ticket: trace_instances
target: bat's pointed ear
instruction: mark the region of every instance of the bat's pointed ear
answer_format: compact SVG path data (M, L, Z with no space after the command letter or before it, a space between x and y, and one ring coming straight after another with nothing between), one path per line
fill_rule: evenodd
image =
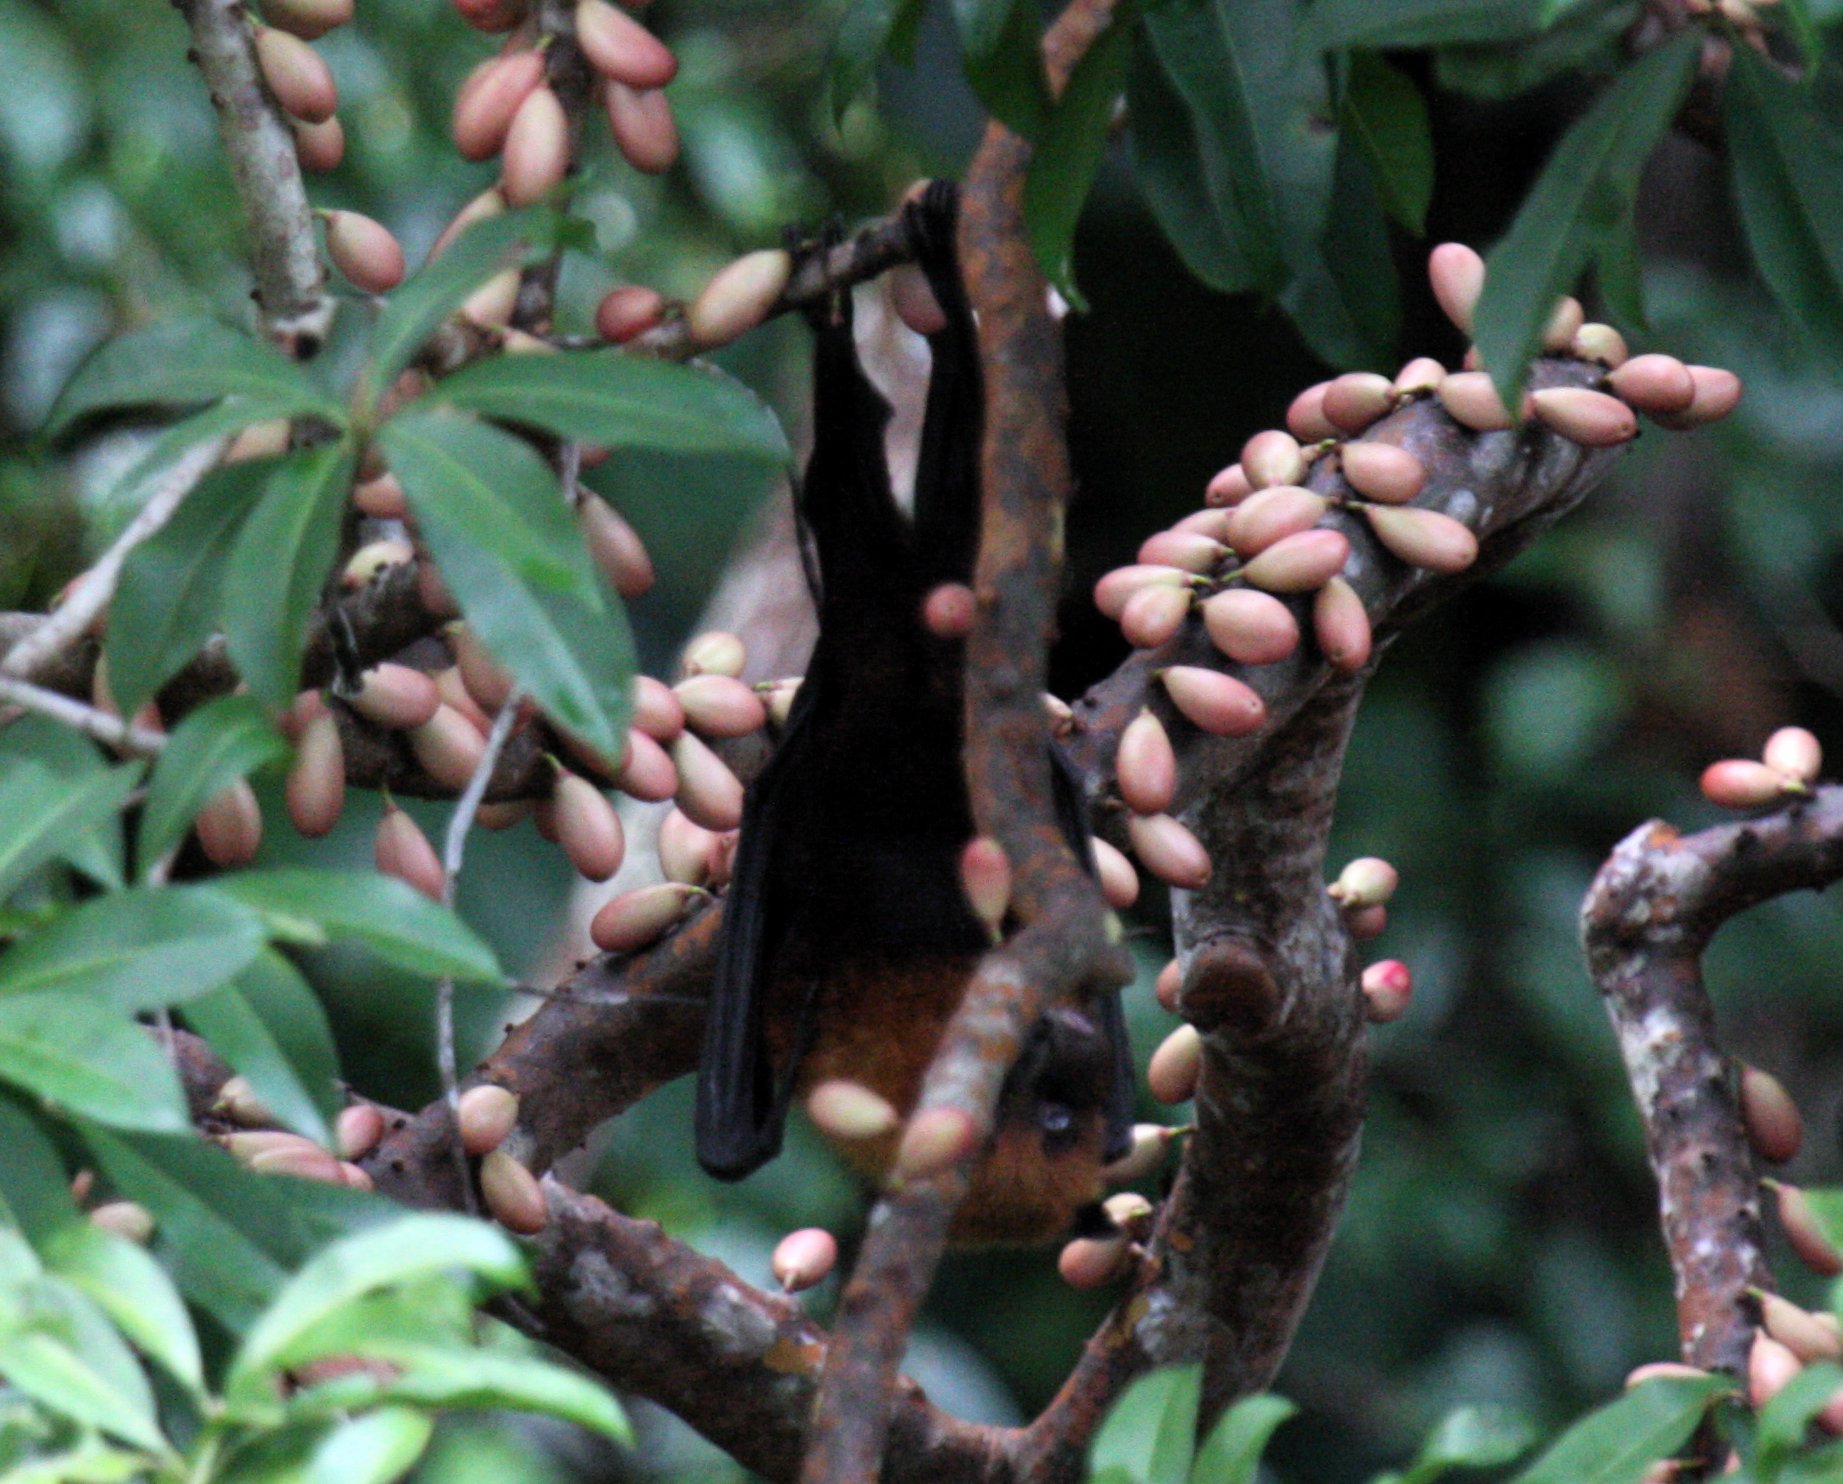
M960 194L958 185L951 181L933 180L904 207L904 224L917 264L923 269L938 303L953 324L971 323L957 261L956 238Z

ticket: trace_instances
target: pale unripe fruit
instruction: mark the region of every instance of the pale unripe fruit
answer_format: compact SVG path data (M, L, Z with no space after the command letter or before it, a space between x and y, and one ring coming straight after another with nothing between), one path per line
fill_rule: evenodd
M1180 889L1196 890L1207 882L1213 870L1207 852L1188 828L1171 815L1130 815L1126 824L1129 841L1142 863L1161 880Z
M1170 807L1177 784L1177 764L1173 747L1163 724L1151 711L1142 709L1122 734L1116 760L1116 780L1122 798L1135 813L1162 814Z
M404 253L396 238L382 224L357 212L333 211L326 214L326 236L328 253L336 267L359 289L372 294L386 293L402 282L405 272Z
M776 728L787 726L793 705L799 691L800 680L797 676L764 683L760 688L766 704L770 720Z
M1802 1142L1802 1122L1795 1103L1777 1078L1757 1067L1742 1064L1739 1094L1740 1108L1749 1142L1760 1157L1770 1163L1783 1164L1795 1157Z
M1761 1408L1796 1378L1802 1366L1796 1355L1783 1344L1762 1332L1756 1334L1749 1351L1748 1364L1748 1398L1754 1408Z
M603 951L632 953L658 940L683 917L693 898L702 894L697 888L680 883L669 882L625 893L610 900L597 912L590 925L590 937Z
M1444 313L1464 334L1473 333L1473 316L1485 282L1485 266L1481 256L1464 244L1450 242L1435 246L1429 257L1429 280L1435 297Z
M233 439L225 453L224 462L232 464L287 453L291 434L291 425L288 419L269 419L245 427Z
M681 681L673 690L690 728L704 736L730 738L746 736L762 728L766 720L766 710L760 698L752 688L731 677L717 674L703 674Z
M1803 1364L1843 1358L1843 1339L1817 1316L1777 1294L1762 1292L1759 1296L1763 1327L1772 1338L1788 1348Z
M596 316L597 331L607 340L619 344L630 341L657 327L664 320L665 298L655 290L637 285L625 285L611 290L598 305Z
M1629 351L1623 336L1614 327L1589 321L1576 332L1569 349L1571 354L1580 359L1597 362L1610 368L1617 368L1627 360Z
M670 756L678 777L679 787L676 795L679 806L687 816L706 828L719 832L737 828L742 821L743 786L720 758L698 737L687 730L672 742Z
M505 326L515 311L520 280L517 270L507 269L493 275L463 302L460 312L464 318L482 327L497 328ZM441 611L452 613L457 610L451 599Z
M1311 529L1323 517L1328 505L1325 497L1296 485L1277 485L1258 490L1233 510L1229 523L1229 543L1240 558L1252 558L1286 538Z
M960 854L959 871L962 888L975 916L996 936L1009 906L1012 884L1011 866L1003 847L991 837L977 837L967 843Z
M1097 836L1091 837L1090 844L1097 879L1107 905L1117 911L1123 911L1133 906L1138 897L1140 885L1137 873L1129 859L1109 842Z
M491 729L492 718L475 699L462 676L458 665L450 665L434 673L432 677L443 705L461 716L484 739Z
M1742 393L1742 383L1733 373L1719 368L1692 365L1687 368L1695 385L1695 394L1689 407L1677 414L1655 414L1655 420L1662 426L1675 430L1688 430L1724 418L1737 406Z
M614 140L624 158L636 169L649 174L663 173L676 161L679 149L679 136L669 101L662 90L638 91L612 79L603 85L604 102Z
M709 631L696 637L687 645L681 660L681 674L686 678L708 673L738 677L742 674L747 659L743 641L733 634L722 631Z
M1229 659L1245 664L1268 664L1287 658L1296 650L1299 640L1299 625L1290 610L1273 595L1250 588L1230 588L1207 599L1200 609L1212 644Z
M470 1156L482 1156L501 1146L517 1123L519 1098L505 1087L494 1084L481 1084L461 1093L458 1102L458 1122L463 1149Z
M1124 1276L1131 1265L1131 1238L1123 1234L1105 1237L1074 1239L1063 1246L1058 1257L1058 1273L1066 1283L1080 1292L1099 1288Z
M547 86L539 85L519 104L506 134L501 187L509 204L515 207L531 205L547 196L562 180L568 168L570 151L567 118L557 95Z
M1314 595L1313 620L1315 638L1327 662L1335 669L1348 673L1360 670L1369 661L1373 644L1373 631L1364 604L1352 586L1341 577L1333 577Z
M1110 1184L1127 1184L1136 1183L1155 1174L1162 1168L1176 1132L1167 1126L1155 1124L1135 1124L1132 1131L1132 1147L1129 1153L1102 1170L1102 1177Z
M1618 396L1640 411L1655 415L1682 412L1694 401L1696 386L1687 366L1674 357L1660 354L1646 354L1627 360L1607 376L1607 383Z
M678 66L671 51L636 21L603 0L578 0L575 12L576 41L591 66L606 77L640 90L658 88L672 81Z
M590 783L573 773L563 772L554 782L551 804L559 841L573 867L590 881L607 881L618 871L625 854L624 831L613 805Z
M1636 418L1632 408L1618 398L1585 388L1558 387L1540 390L1531 394L1530 407L1537 418L1564 438L1587 447L1611 447L1628 441L1637 434Z
M340 25L349 23L353 16L353 0L263 0L262 11L265 19L272 25L306 41L314 40Z
M247 1078L240 1074L226 1080L214 1101L213 1110L231 1122L244 1127L258 1128L272 1125L277 1121L273 1112L255 1093Z
M1144 1196L1135 1192L1122 1192L1106 1198L1102 1203L1103 1210L1116 1229L1136 1238L1142 1238L1149 1234L1157 1208Z
M1163 966L1156 977L1154 988L1155 997L1162 1008L1173 1014L1179 1013L1184 974L1182 961L1174 957Z
M1253 486L1241 464L1237 462L1218 472L1208 483L1205 494L1206 504L1212 507L1232 507L1252 492Z
M1448 574L1464 571L1477 559L1478 540L1468 526L1440 512L1414 507L1392 507L1369 505L1363 511L1380 543L1400 560L1410 565Z
M495 186L475 197L450 222L438 236L429 253L429 261L437 259L456 238L478 222L505 213L506 201L501 191Z
M1514 420L1502 402L1489 376L1479 370L1451 373L1441 382L1437 394L1443 406L1456 422L1475 431L1502 431L1513 426Z
M622 791L643 802L661 802L675 797L679 786L677 769L663 747L651 737L635 729L630 729L628 737L628 754L617 775L617 784Z
M1397 374L1392 383L1392 389L1399 395L1405 396L1436 392L1447 373L1446 368L1438 361L1429 357L1417 357L1406 363Z
M547 1207L541 1186L536 1176L523 1164L502 1148L496 1148L485 1155L480 1165L479 1178L481 1193L489 1213L504 1226L517 1234L532 1235L542 1231L547 1221Z
M344 1184L340 1163L335 1157L304 1139L298 1139L289 1144L273 1147L251 1156L246 1165L254 1174L285 1175L332 1184Z
M1388 861L1374 857L1359 857L1348 863L1327 892L1346 911L1369 906L1387 904L1399 886L1399 873Z
M1629 1390L1655 1379L1683 1379L1688 1380L1705 1379L1710 1373L1680 1362L1652 1362L1634 1368L1624 1379L1624 1389Z
M1135 592L1126 600L1120 615L1120 626L1126 639L1137 648L1150 649L1163 645L1181 629L1191 606L1191 595L1188 589L1159 585L1146 585Z
M790 1293L801 1292L822 1282L835 1268L838 1256L837 1243L830 1233L818 1228L807 1228L790 1233L776 1245L771 1258L771 1272L783 1290Z
M636 676L634 687L634 726L660 743L669 742L683 730L687 720L684 706L674 690L652 676Z
M1313 529L1287 536L1262 552L1246 565L1242 575L1250 585L1270 592L1293 593L1314 591L1342 570L1349 555L1349 539L1340 532L1328 529ZM1372 512L1382 507L1366 507Z
M374 863L379 873L401 879L432 900L439 901L443 898L446 877L440 861L427 837L413 819L401 809L391 804L380 821L374 841Z
M336 116L317 123L290 118L297 157L303 171L325 173L336 169L343 159L345 144L343 127Z
M301 735L294 762L287 776L285 795L288 814L296 830L312 839L323 836L335 826L343 809L346 782L343 745L335 719L323 712L308 722Z
M1353 372L1339 376L1328 385L1322 402L1325 417L1343 434L1358 435L1394 408L1396 395L1391 380L1375 373Z
M407 737L418 764L436 781L446 787L458 790L466 786L485 753L485 742L479 730L453 706L442 704L428 720L408 730Z
M307 43L285 31L270 27L258 30L255 41L256 56L263 79L285 112L310 123L322 123L333 117L337 106L337 90L328 65Z
M1176 708L1191 722L1202 730L1218 736L1243 736L1258 730L1266 718L1265 705L1258 693L1241 681L1216 671L1194 666L1172 666L1161 671L1159 677Z
M1277 485L1296 485L1305 477L1307 463L1299 443L1288 433L1278 430L1268 430L1253 435L1242 448L1240 467L1251 489L1256 490Z
M1725 808L1736 809L1758 808L1778 802L1787 787L1786 778L1765 764L1743 759L1726 759L1710 765L1701 775L1700 790L1710 802Z
M238 779L213 797L198 814L194 826L200 845L208 859L221 868L234 868L249 864L256 854L262 838L262 817L260 807L247 780Z
M1198 574L1211 573L1229 553L1226 541L1193 531L1175 529L1158 532L1144 541L1137 554L1137 563L1142 565L1167 566Z
M899 1142L894 1163L894 1173L901 1178L925 1178L941 1172L971 1153L977 1142L977 1129L969 1114L955 1107L932 1107L916 1112L904 1129Z
M335 1147L341 1157L348 1160L362 1158L377 1146L384 1136L385 1124L383 1115L377 1107L368 1103L355 1103L339 1111L334 1127Z
M674 807L661 820L656 843L661 872L668 881L695 886L705 886L711 878L712 848L719 836L692 821Z
M257 1156L283 1150L318 1149L311 1142L292 1132L271 1128L252 1131L242 1131L216 1136L215 1140L240 1163L249 1166Z
M375 1190L375 1183L369 1174L358 1165L347 1161L340 1161L338 1165L338 1182L350 1188L365 1191Z
M1107 617L1118 620L1122 617L1127 603L1140 590L1149 586L1163 586L1188 591L1194 580L1194 574L1177 567L1143 564L1136 564L1111 570L1097 582L1094 591L1094 601L1100 612Z
M545 79L545 56L534 49L509 52L486 62L466 81L457 96L452 119L452 135L458 151L469 160L485 160L503 149L515 114Z
M1822 749L1815 736L1803 727L1787 727L1774 732L1765 745L1762 756L1764 764L1795 783L1809 785L1817 781L1822 767Z
M1802 1262L1820 1277L1834 1277L1843 1272L1843 1256L1829 1243L1816 1219L1802 1190L1790 1184L1769 1180L1762 1183L1775 1194L1779 1219L1788 1243Z
M362 673L359 692L347 699L353 710L366 719L386 728L405 729L421 726L436 716L441 700L435 681L428 675L400 664L386 662Z
M1426 470L1419 458L1404 448L1382 442L1360 441L1345 444L1340 451L1341 466L1346 479L1357 493L1368 499L1389 504L1404 504L1413 500L1425 486Z
M1544 329L1541 348L1552 354L1564 354L1569 351L1577 334L1583 328L1584 314L1581 304L1571 296L1564 296L1557 303Z
M1309 387L1297 395L1289 406L1286 416L1287 429L1304 444L1339 437L1339 428L1325 413L1325 396L1330 383L1326 382Z
M774 249L746 254L718 272L687 311L687 323L694 343L707 348L728 344L761 323L776 304L791 275L792 261L786 250Z
M1074 723L1073 709L1062 699L1045 691L1040 698L1044 708L1047 723L1052 736L1058 739L1066 737L1072 732Z
M922 617L925 628L937 638L944 640L963 640L972 630L976 615L976 600L972 589L964 583L948 582L936 585L927 594L923 603Z
M880 1137L894 1131L901 1120L895 1107L875 1092L859 1083L840 1079L832 1079L819 1083L808 1095L806 1107L809 1118L822 1133L841 1141L854 1142Z
M1380 904L1357 909L1344 914L1346 930L1354 941L1361 942L1370 940L1380 936L1387 926L1387 908Z
M1400 1018L1409 1007L1412 990L1412 977L1407 965L1398 960L1384 960L1370 965L1362 972L1361 985L1366 1004L1366 1016L1373 1023L1389 1023Z
M1147 1068L1147 1086L1154 1098L1163 1103L1176 1104L1190 1100L1195 1095L1200 1077L1202 1058L1202 1042L1200 1034L1194 1026L1185 1023L1174 1030L1154 1052Z
M99 1205L89 1212L88 1219L95 1226L140 1245L146 1245L154 1231L153 1217L145 1207L130 1201L116 1201Z
M352 591L363 588L384 571L395 566L403 565L415 559L414 548L407 542L387 538L365 543L354 552L342 570L340 578L342 587Z

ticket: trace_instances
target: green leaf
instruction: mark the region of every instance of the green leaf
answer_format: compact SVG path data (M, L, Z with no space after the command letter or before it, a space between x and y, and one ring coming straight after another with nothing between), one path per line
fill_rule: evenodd
M219 698L192 712L173 733L153 772L138 841L139 858L144 874L182 840L199 810L226 786L289 751L259 704L245 695Z
M841 122L848 107L870 84L878 61L900 37L911 34L925 8L925 0L859 0L846 9L836 36L828 72L828 90L834 126Z
M56 1149L37 1121L6 1096L0 1096L0 1149L4 1149L5 1180L0 1183L0 1231L15 1223L34 1243L42 1243L61 1227L78 1221L65 1166Z
M992 116L1025 139L1035 140L1043 129L1052 106L1041 57L1039 11L1033 0L953 0L953 12L959 33L963 65L974 93Z
M169 1451L149 1407L109 1383L75 1350L47 1334L0 1327L0 1369L10 1385L52 1411L152 1452Z
M0 955L0 1006L23 995L85 995L130 1013L154 1009L206 993L247 967L264 945L263 925L254 913L204 887L186 886L125 891L87 902Z
M55 439L90 413L118 407L207 402L238 395L255 404L314 413L337 426L344 426L344 406L321 390L300 366L262 340L212 319L202 317L171 320L108 339L79 366L51 409L44 434Z
M1818 107L1814 94L1780 77L1773 65L1742 46L1736 50L1725 92L1725 120L1734 186L1750 249L1764 280L1792 322L1827 359L1843 355L1843 134L1834 118Z
M1401 1479L1401 1484L1428 1484L1454 1468L1494 1468L1511 1462L1534 1443L1537 1432L1526 1418L1506 1408L1467 1406L1451 1411L1434 1429Z
M1401 314L1398 282L1390 250L1382 203L1366 162L1353 146L1343 145L1338 152L1334 200L1323 241L1315 252L1295 259L1295 276L1280 295L1280 302L1316 355L1334 366L1379 369L1397 364Z
M1637 1484L1650 1465L1676 1452L1694 1432L1713 1397L1734 1384L1722 1376L1703 1378L1661 1378L1644 1383L1572 1425L1534 1464L1517 1475L1513 1484Z
M1379 56L1365 52L1353 55L1339 122L1348 138L1359 148L1368 163L1388 214L1410 233L1422 235L1434 184L1433 146L1425 103L1417 86L1405 74Z
M343 441L290 454L274 465L261 499L237 535L223 579L223 622L228 650L237 670L257 699L279 711L292 701L297 689L300 657L310 617L320 597L337 550L339 531L351 487L354 459L351 443Z
M1700 55L1701 33L1693 28L1652 51L1621 74L1560 142L1503 240L1488 254L1486 284L1476 315L1477 342L1485 365L1507 407L1518 407L1530 364L1557 299L1570 291L1583 268L1627 216L1645 163L1677 112Z
M1595 259L1596 280L1610 312L1628 327L1643 330L1649 325L1644 293L1642 267L1633 213L1628 213L1624 221L1609 233L1598 249Z
M1817 1363L1805 1367L1760 1410L1755 1438L1757 1452L1756 1467L1769 1469L1783 1463L1803 1447L1809 1426L1843 1385L1843 1368L1833 1363Z
M207 474L186 498L168 524L130 555L111 605L106 650L110 686L119 706L130 715L198 652L217 627L225 566L236 539L276 468L276 460L262 459L219 468Z
M60 1109L113 1127L170 1131L189 1127L183 1095L172 1068L150 1034L120 1012L85 995L55 992L0 996L0 1079Z
M338 1426L314 1447L298 1477L305 1484L389 1484L403 1476L423 1453L434 1431L434 1418L409 1408L386 1408Z
M405 487L422 534L469 621L493 656L526 687L547 715L602 753L619 755L628 719L634 655L623 609L590 559L551 472L531 448L510 434L444 409L407 412L391 420L379 435L392 468Z
M1807 69L1815 71L1823 59L1823 39L1812 15L1808 0L1785 0L1783 11L1790 32L1801 58Z
M206 1039L231 1067L248 1079L257 1095L284 1125L323 1145L331 1145L330 1122L339 1107L337 1055L324 1011L308 982L279 951L267 949L232 983L190 1003L184 1012L188 1025Z
M1200 1363L1157 1370L1132 1382L1115 1402L1090 1445L1090 1465L1097 1484L1116 1479L1125 1484L1186 1484L1195 1451L1202 1371Z
M418 974L475 982L504 983L505 976L492 952L451 910L429 900L401 881L368 873L291 868L242 872L219 880L212 888L263 915L276 935L287 936L305 922L320 939L343 943L349 939L389 963Z
M1442 46L1435 55L1434 81L1438 87L1490 101L1505 101L1567 74L1611 76L1631 59L1623 41L1640 12L1639 0L1595 0L1595 4L1574 6L1542 32L1517 39Z
M1542 0L1313 0L1305 30L1312 43L1325 51L1347 48L1415 48L1462 42L1502 43L1540 29Z
M88 781L109 771L110 764L92 741L47 717L27 714L0 728L0 773L19 765L47 770L72 790L88 786ZM123 886L122 831L119 821L105 821L67 838L59 853L74 867L111 891Z
M382 1227L343 1238L313 1257L284 1287L246 1335L226 1374L226 1394L247 1394L252 1387L265 1387L275 1361L294 1341L341 1308L379 1290L424 1279L440 1272L460 1271L502 1289L520 1286L526 1279L523 1258L506 1234L480 1220L445 1214L419 1214L402 1217Z
M538 428L561 437L623 449L640 449L668 453L740 456L778 467L792 458L784 433L772 411L744 385L711 366L674 364L608 349L545 356L501 355L479 361L436 384L428 400L448 403L504 422Z
M1123 89L1137 31L1137 5L1117 7L1109 25L1077 64L1040 137L1026 179L1023 198L1026 227L1038 265L1073 307L1087 308L1074 280L1072 253L1077 221L1106 150L1116 102Z
M1843 1251L1843 1188L1807 1188L1803 1193L1809 1209L1827 1242Z
M553 250L562 224L558 214L547 208L532 208L480 220L447 246L440 258L426 264L391 294L371 333L365 399L369 403L390 387L448 315L457 310L475 289L503 268L520 268Z
M1201 1484L1255 1484L1261 1457L1273 1432L1298 1409L1284 1398L1264 1394L1242 1398L1222 1415L1198 1452L1193 1477Z
M2 901L45 861L70 855L74 843L115 818L143 772L140 764L130 764L72 781L31 762L10 763L0 777L0 896Z
M166 1273L148 1253L129 1240L85 1221L73 1221L60 1228L44 1245L44 1256L51 1271L86 1294L135 1345L159 1364L195 1397L202 1397L204 1386L201 1356L189 1315Z

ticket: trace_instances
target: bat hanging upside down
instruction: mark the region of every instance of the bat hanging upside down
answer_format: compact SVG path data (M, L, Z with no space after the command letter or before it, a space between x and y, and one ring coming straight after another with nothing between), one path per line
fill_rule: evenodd
M835 1078L865 1085L907 1117L944 1029L990 936L964 896L957 863L974 830L962 771L962 643L935 636L923 623L923 602L938 584L970 582L980 521L979 458L983 404L975 332L954 256L955 193L938 183L907 208L906 224L946 325L929 338L932 360L912 518L902 515L891 492L883 437L890 410L858 365L847 292L816 315L815 435L798 511L817 563L818 640L776 753L749 791L725 912L697 1091L698 1160L713 1176L739 1180L778 1153L789 1101ZM1109 992L1083 1010L1053 1009L1038 1022L1002 1091L995 1134L950 1233L958 1244L1042 1242L1069 1235L1103 1193L1100 1169L1131 1147L1132 1074L1119 998ZM1057 756L1058 805L1070 847L1089 865L1088 831L1077 785ZM886 1172L898 1133L839 1143L845 1159L873 1181Z

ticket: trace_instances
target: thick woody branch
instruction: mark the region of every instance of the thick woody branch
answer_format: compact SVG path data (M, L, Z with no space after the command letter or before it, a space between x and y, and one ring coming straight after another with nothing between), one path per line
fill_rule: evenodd
M1701 956L1720 925L1747 908L1789 891L1821 888L1843 877L1843 789L1830 785L1769 815L1684 836L1654 820L1623 840L1600 871L1583 907L1583 936L1590 972L1605 1001L1646 1130L1649 1155L1659 1189L1661 1225L1676 1279L1681 1353L1690 1364L1744 1375L1759 1309L1747 1291L1774 1287L1763 1253L1758 1160L1748 1142L1738 1104L1736 1068L1723 1052L1701 969Z

